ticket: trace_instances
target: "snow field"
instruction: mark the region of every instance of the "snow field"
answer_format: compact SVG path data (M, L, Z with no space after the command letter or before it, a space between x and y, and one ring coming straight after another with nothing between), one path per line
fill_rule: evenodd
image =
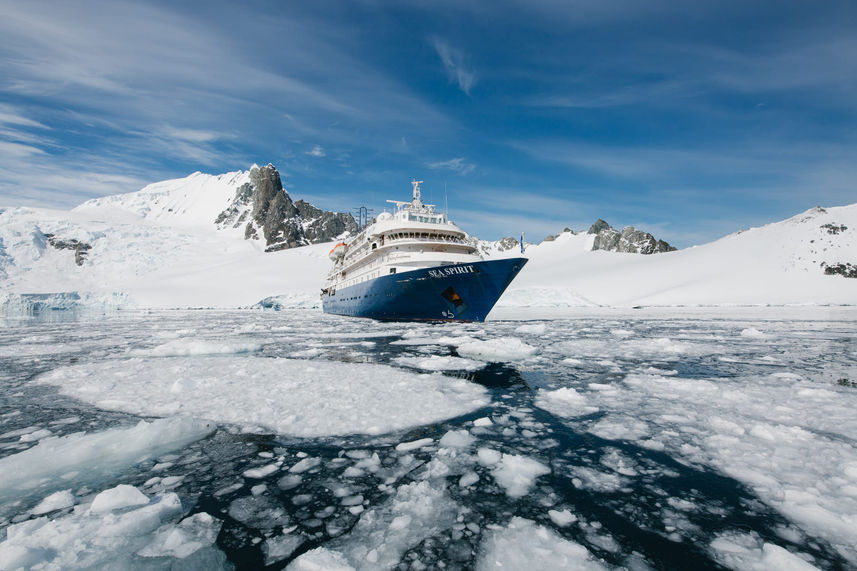
M525 254L530 260L498 303L499 307L543 307L552 308L606 306L621 307L650 306L806 305L857 304L857 291L847 278L825 275L821 263L832 265L853 259L857 246L857 205L822 209L814 208L784 221L734 233L710 243L678 251L646 256L591 250L592 235L563 233L554 241L528 247ZM848 229L834 235L826 229L826 225L844 225Z

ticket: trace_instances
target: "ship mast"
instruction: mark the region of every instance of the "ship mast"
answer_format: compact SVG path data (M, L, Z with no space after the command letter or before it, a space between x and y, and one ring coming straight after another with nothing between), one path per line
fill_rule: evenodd
M422 207L420 186L423 181L417 181L414 178L411 183L413 187L413 204L418 207Z

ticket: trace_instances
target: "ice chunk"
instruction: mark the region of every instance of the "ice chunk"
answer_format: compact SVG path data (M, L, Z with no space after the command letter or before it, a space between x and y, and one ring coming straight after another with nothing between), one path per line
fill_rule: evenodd
M409 451L421 448L430 445L434 443L434 439L430 438L425 438L417 440L408 442L400 443L395 447L396 451L403 452Z
M561 527L565 527L577 521L577 516L573 514L568 510L549 510L548 514L553 523Z
M546 324L542 322L542 323L525 324L517 327L515 330L517 333L521 333L539 335L544 334L546 330Z
M248 478L259 479L263 478L274 473L278 471L279 467L278 463L274 463L256 468L249 469L243 472L243 475Z
M49 437L54 433L49 430L45 429L41 429L23 435L19 438L21 442L31 442L43 439Z
M345 557L341 554L322 547L319 547L305 553L291 563L287 569L290 571L356 571L356 568L350 565Z
M593 490L599 492L616 492L626 485L627 481L626 479L613 472L606 472L598 470L585 466L573 466L571 472L574 477L572 480L576 488Z
M395 567L405 551L427 537L432 537L449 528L454 522L458 511L454 502L445 494L445 482L420 481L400 486L388 502L376 508L364 512L350 534L328 542L323 553L326 557L336 554L344 557L332 559L334 565L349 565L360 570L389 569ZM319 567L304 567L305 559L314 564L319 553L315 550L301 556L294 563L296 569L316 569Z
M53 493L45 498L34 508L30 511L34 515L41 515L53 511L73 506L75 504L75 500L71 490L63 490Z
M308 457L304 458L289 468L290 473L298 474L306 472L321 464L321 460L318 458Z
M709 544L716 559L725 565L733 569L771 571L818 571L818 569L807 561L779 546L762 540L754 531L748 534L728 533L719 535Z
M264 529L272 529L278 526L286 526L290 521L285 509L265 495L257 496L250 495L238 498L232 501L228 509L230 517L249 526Z
M45 438L32 448L0 459L0 498L23 490L49 486L63 477L63 481L67 481L70 474L77 474L71 477L80 480L97 477L101 474L110 474L126 466L133 465L148 458L156 457L200 439L214 431L214 425L185 417L176 417L149 422L142 421L132 428L117 428L95 433L77 433L61 437Z
M512 498L522 497L528 493L537 477L550 473L550 468L531 458L503 453L501 461L493 467L492 474L496 482L506 489L507 495Z
M517 361L532 357L538 353L538 349L523 342L519 339L512 337L501 337L492 340L467 342L458 346L457 350L460 355L491 362Z
M598 411L598 407L590 405L585 396L574 389L570 387L565 387L551 391L543 389L539 389L536 398L536 405L554 414L565 417L573 417L591 414Z
M495 465L501 460L502 454L501 452L492 449L486 448L479 448L477 451L477 456L480 463L486 466L490 466Z
M149 503L148 497L133 486L123 484L99 493L93 500L90 509L93 513L103 513L118 510L124 508L145 505Z
M138 349L131 352L132 356L147 357L166 357L175 356L208 355L251 353L259 351L263 348L260 344L251 342L234 342L212 341L197 339L176 339L150 349Z
M577 543L563 538L552 531L531 521L515 516L505 528L491 532L483 543L477 563L477 570L484 571L499 569L572 569L586 571L608 569L606 565L597 559L584 547Z
M459 487L465 488L471 486L479 481L479 475L473 471L469 471L461 476L458 483Z
M150 543L139 551L138 554L145 557L171 557L182 559L205 547L212 546L215 542L221 527L221 521L204 512L200 512L186 518L177 525L159 529Z
M262 544L262 550L265 557L264 564L267 566L282 560L290 556L305 540L298 535L286 534L281 535L269 538Z
M213 495L217 497L224 495L230 494L244 487L244 483L236 483L231 485L221 488L215 491Z
M429 355L431 356L404 356L395 358L394 361L399 364L428 371L454 371L458 370L473 371L483 368L486 364L482 361L478 361L459 357L449 356Z
M475 438L465 430L449 430L440 440L440 446L447 448L465 448L471 445L475 440Z
M650 432L647 424L643 421L633 418L629 415L617 415L604 418L591 427L590 432L598 437L611 440L638 440L643 438L649 436Z
M220 522L207 514L198 514L176 524L181 515L181 504L178 497L172 493L150 499L129 486L124 488L107 490L96 496L97 502L111 509L76 510L51 520L42 517L11 525L6 530L6 539L0 543L0 561L3 569L32 568L56 569L93 568L127 569L145 567L151 564L142 562L139 557L156 556L162 559L160 564L168 568L175 568L178 558L186 559L205 546L209 555L196 561L198 567L213 569L226 567L226 558L213 544L219 530Z
M483 387L465 380L434 374L418 374L383 365L316 361L309 365L307 361L240 356L199 356L156 359L112 360L60 368L41 376L36 382L60 386L61 392L92 403L101 408L150 415L172 415L178 411L254 429L260 425L280 433L306 437L354 434L378 434L431 423L461 415L488 404L487 392ZM173 390L180 390L182 397L177 399Z

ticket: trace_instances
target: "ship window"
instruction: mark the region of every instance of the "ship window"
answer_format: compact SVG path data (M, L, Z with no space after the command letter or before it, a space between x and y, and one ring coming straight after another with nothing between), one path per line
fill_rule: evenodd
M372 250L375 250L377 248L377 244L375 243L373 243L371 247Z
M396 272L396 268L390 268L390 272L388 273L392 274L395 274Z

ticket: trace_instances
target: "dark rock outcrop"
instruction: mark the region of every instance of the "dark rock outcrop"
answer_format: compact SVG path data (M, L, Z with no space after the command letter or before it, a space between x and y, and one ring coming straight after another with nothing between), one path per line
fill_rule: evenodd
M328 211L323 211L302 200L298 200L295 204L299 214L304 221L309 221L304 227L306 238L312 243L329 241L347 232L352 234L357 231L356 223L351 214Z
M676 249L663 240L657 240L649 233L638 230L631 226L626 227L620 232L614 229L605 220L599 219L589 229L588 234L596 234L592 250L602 250L627 253L652 254L664 252L675 251Z
M599 218L589 229L587 233L590 234L597 234L603 230L612 230L612 227L604 220Z
M821 226L821 228L826 230L828 234L837 235L847 230L847 226L840 224L838 225L829 223Z
M840 263L829 265L823 262L822 262L821 266L823 269L825 275L840 275L847 278L857 278L857 265L849 263Z
M513 237L505 237L500 239L497 243L497 249L500 251L506 251L520 247L519 246L519 241Z
M43 234L50 245L56 249L61 250L73 250L76 265L82 266L88 255L88 252L93 248L90 244L82 242L76 239L61 239L50 233Z
M293 202L282 186L278 171L271 163L264 167L253 167L250 172L250 181L237 189L232 204L217 216L215 223L220 227L244 227L245 239L264 239L267 251L275 251L309 244L329 241L346 233L356 233L356 223L350 214L323 211L302 200Z

